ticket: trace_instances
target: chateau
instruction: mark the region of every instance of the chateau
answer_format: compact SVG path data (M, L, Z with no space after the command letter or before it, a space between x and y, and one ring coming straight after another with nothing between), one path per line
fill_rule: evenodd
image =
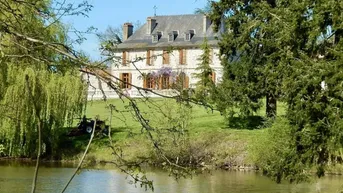
M219 58L219 49L215 38L218 34L213 31L211 21L207 16L199 14L194 14L190 15L181 15L159 16L148 17L145 24L143 25L133 33L134 26L130 23L123 24L123 42L118 45L114 54L115 58L111 68L111 73L117 77L124 81L143 88L151 89L158 93L165 94L173 94L173 89L171 85L177 80L181 80L183 88L194 88L197 80L194 76L197 67L200 62L199 59L203 52L200 47L203 43L206 36L208 44L211 48L210 55L211 61L210 65L214 72L212 74L212 80L216 83L221 80L222 74L222 69ZM124 92L133 97L140 97L142 94L128 84L122 83L121 88L127 90ZM101 94L95 83L94 88L89 87L89 92L93 92L93 99L102 98ZM106 92L107 98L114 98L119 97L105 85L102 89Z

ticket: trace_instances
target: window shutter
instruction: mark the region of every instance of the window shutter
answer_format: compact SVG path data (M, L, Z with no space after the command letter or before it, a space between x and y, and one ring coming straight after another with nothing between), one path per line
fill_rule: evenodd
M189 77L186 75L185 74L184 88L189 88Z
M152 88L150 89L157 89L157 87L155 86L157 86L156 82L156 78L153 78L152 81Z
M163 64L169 64L169 55L168 51L164 50L163 53Z
M159 82L158 89L161 90L162 88L162 78L164 77L160 76L159 78Z
M143 88L147 88L147 80L149 75L147 75L143 77Z
M181 48L179 51L179 64L183 64L183 51Z
M149 50L148 49L146 59L146 63L147 65L151 65L151 51Z
M213 49L210 49L209 57L210 61L210 64L213 64Z
M151 63L150 61L151 65L154 65L154 59L155 61L154 52L153 50L149 51L151 52L150 55L150 59Z
M167 64L170 64L170 56L168 52L167 55Z
M129 79L130 80L127 82L131 84L128 84L128 88L131 89L132 79L132 73L128 73L129 75Z
M163 64L167 63L166 62L166 51L163 51L162 58L163 56Z
M173 80L172 82L172 78L170 75L167 80L168 80L167 86L167 90L168 89L172 88Z
M123 51L122 54L122 65L125 66L127 61L127 55L126 51Z
M185 49L182 50L183 56L182 64L187 64L187 50Z
M121 81L119 83L119 87L122 88L123 88L124 83ZM119 79L122 80L123 80L123 73L120 73L119 75Z

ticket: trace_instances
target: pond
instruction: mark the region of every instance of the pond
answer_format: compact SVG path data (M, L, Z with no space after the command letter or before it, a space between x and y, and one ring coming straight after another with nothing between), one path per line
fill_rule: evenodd
M160 193L260 193L336 193L343 189L343 176L328 176L312 183L296 184L276 184L267 178L256 172L230 171L214 171L209 174L204 174L195 176L191 179L181 179L177 181L169 176L166 172L151 170L148 174L149 178L154 181L155 192ZM114 169L83 169L74 179L66 192L73 193L91 193L95 192L108 193L144 193L152 191L146 191L137 184L137 186L130 184L125 174L121 173ZM25 193L30 192L33 173L34 169L33 164L21 164L9 162L4 163L0 161L0 193ZM40 167L37 188L37 192L49 192L54 193L60 192L63 187L72 174L74 170L71 165L53 164L45 164Z

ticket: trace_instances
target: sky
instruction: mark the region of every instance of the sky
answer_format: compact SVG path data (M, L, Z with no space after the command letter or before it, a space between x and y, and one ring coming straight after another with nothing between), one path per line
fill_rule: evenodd
M88 2L94 6L88 14L88 17L80 16L67 17L62 20L68 25L73 25L77 30L86 31L89 27L93 27L97 28L97 32L104 32L108 26L118 27L127 22L134 22L140 21L143 25L146 21L146 18L154 15L154 6L157 6L156 13L158 15L168 15L189 14L193 14L196 9L205 7L207 0L88 0ZM80 45L75 46L75 48L84 52L93 60L100 60L101 58L98 49L99 41L94 33L85 36L87 39ZM68 2L77 4L82 2L85 0L67 0ZM74 37L71 33L70 37Z

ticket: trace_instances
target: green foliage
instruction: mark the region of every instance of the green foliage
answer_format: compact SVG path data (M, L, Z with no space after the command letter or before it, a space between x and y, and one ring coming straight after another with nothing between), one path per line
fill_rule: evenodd
M198 79L197 84L196 82L195 96L198 100L206 102L210 102L211 96L211 92L213 92L215 85L212 79L212 74L213 70L210 66L211 62L212 63L210 54L211 50L210 46L208 44L207 38L204 38L204 42L201 46L201 48L203 52L199 58L198 59L199 63L196 69L198 73L194 74L194 77Z
M151 132L159 134L154 136L163 151L164 155L174 163L178 162L181 166L193 167L221 166L225 165L235 167L252 164L248 159L247 145L251 143L252 139L260 137L259 133L263 130L247 130L245 129L237 130L233 128L225 129L225 122L219 112L210 112L200 106L192 105L191 109L171 99L154 98L150 98L148 102L141 102L139 105L141 111L149 121L150 124L157 129ZM162 165L166 162L156 152L150 141L149 141L134 117L130 116L130 112L124 110L128 102L115 99L116 100L100 101L94 101L87 106L87 116L90 117L99 114L102 119L106 119L109 115L108 110L105 109L105 103L114 104L119 111L123 110L125 112L119 113L115 113L112 121L113 141L116 141L116 145L121 146L123 157L129 163L147 163L164 167L169 164ZM98 162L99 160L113 161L112 150L108 148L107 138L101 139L96 138L92 144L89 154L95 156ZM86 144L87 138L78 137L72 140L73 144L66 144L61 152L79 149L82 145L77 145L82 139Z
M155 127L160 128L168 128L173 129L179 131L183 133L187 131L190 125L190 121L192 117L192 106L181 102L175 102L171 100L166 99L162 99L164 100L159 104L160 108L160 112L156 112L158 113L155 119L156 123Z
M336 151L343 147L343 137L342 133L343 127L343 112L340 110L343 106L343 101L340 83L343 81L342 72L337 68L342 68L341 62L333 60L333 61L328 60L324 62L316 62L308 61L308 63L300 62L294 65L298 68L293 77L295 81L292 84L293 90L289 89L286 96L289 106L287 116L291 123L296 126L296 131L293 133L298 137L294 140L297 142L297 150L300 155L303 162L313 162L317 168L317 176L323 176L325 169L331 156L336 156ZM308 71L306 76L297 76L297 73ZM323 78L326 83L325 89L320 85Z
M0 144L0 156L4 156L5 154L5 148L3 144Z
M62 25L52 9L52 1L35 1L35 3L31 3L19 1L9 1L0 5L0 20L2 21L0 25L0 91L0 143L4 144L8 156L18 157L16 156L34 157L38 154L36 152L38 141L38 134L37 129L39 124L42 129L43 144L46 156L53 156L57 154L57 144L63 131L62 127L66 124L68 120L81 113L85 99L84 86L80 78L77 66L71 60L60 54L64 52L67 53L71 50L64 45L68 44L68 38L66 34L65 26ZM77 12L77 8L70 6L69 11Z
M247 129L251 130L254 129L258 129L262 127L264 123L265 120L264 117L260 116L249 116L247 117L229 117L228 122L229 120L229 124L228 124L230 128L241 129Z
M218 24L223 21L228 29L230 29L229 33L223 33L219 43L220 49L220 55L223 56L222 63L224 67L223 82L218 87L218 96L217 101L221 111L225 114L232 114L232 108L238 108L242 116L250 116L262 106L258 101L269 95L273 98L278 98L282 81L283 74L280 70L284 64L281 61L283 53L278 51L281 46L275 41L279 39L278 26L279 21L271 17L267 14L268 10L268 3L264 1L260 2L240 1L221 1L217 3L213 3L213 11L211 17ZM272 108L270 113L267 102L267 115L277 112ZM221 16L229 11L226 17ZM224 97L229 100L223 102ZM275 104L270 104L276 108Z
M178 152L182 151L187 146L189 134L189 129L191 124L192 112L192 106L188 105L181 102L177 102L163 98L163 102L159 103L159 108L149 117L151 124L156 130L152 133L155 137L156 142L159 144L160 148L166 151L171 147ZM168 158L175 161L179 155L175 154L166 155Z
M277 182L280 183L282 179L288 180L291 182L297 182L307 180L310 174L304 172L309 169L306 163L299 162L297 153L295 148L294 137L292 134L295 128L284 118L277 118L275 122L267 124L271 127L266 128L260 136L254 140L254 141L250 146L250 150L253 161L255 163L261 168L264 174L270 177Z
M6 91L3 99L0 103L2 111L0 119L0 130L1 142L6 145L9 156L25 156L30 157L35 156L37 140L37 123L42 125L42 130L43 142L46 147L46 155L57 155L57 142L63 131L59 131L66 123L67 120L71 120L74 116L78 116L82 113L82 109L85 98L83 94L85 88L79 77L70 72L63 75L56 73L51 73L46 70L40 70L32 67L24 68L14 65L9 65L8 78L9 85ZM35 116L36 110L40 116L41 124ZM31 95L34 100L31 100ZM33 93L28 93L30 91Z
M278 176L277 181L283 178L291 181L301 179L296 176L303 174L301 169L316 168L317 177L323 176L329 161L343 145L342 128L342 115L341 109L343 105L342 86L342 73L343 27L342 23L343 19L340 13L343 5L333 0L319 2L313 0L295 1L242 1L223 0L212 4L212 12L211 16L218 28L223 20L230 32L224 33L220 39L220 54L224 56L222 63L224 67L224 80L219 91L218 106L222 106L224 112L237 108L247 114L254 111L258 100L266 95L268 109L278 98L287 103L286 117L291 128L280 137L288 137L277 155L282 155L278 163L269 162L270 167L275 165L281 167L272 167L270 176ZM233 101L224 101L226 98Z

